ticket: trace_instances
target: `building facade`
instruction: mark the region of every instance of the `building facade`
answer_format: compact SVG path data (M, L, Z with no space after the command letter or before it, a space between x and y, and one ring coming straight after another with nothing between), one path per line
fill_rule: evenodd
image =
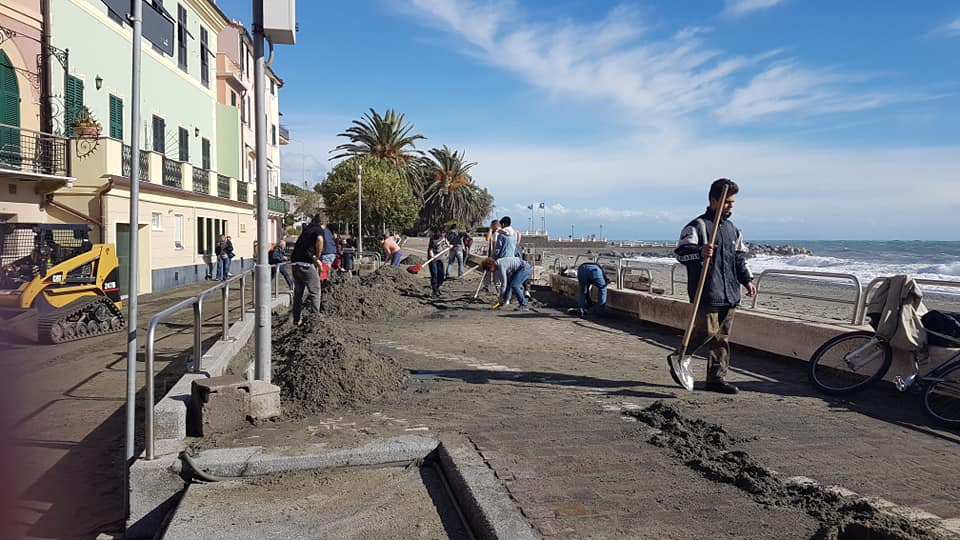
M212 0L153 1L143 3L144 38L142 44L140 148L138 152L140 197L138 224L130 224L130 130L131 53L132 29L126 21L129 0L58 0L53 3L50 32L53 46L70 52L69 69L53 76L53 86L58 92L58 106L54 108L53 129L70 137L70 157L75 184L52 194L57 208L91 224L98 241L116 244L121 260L121 287L125 293L132 289L124 281L129 263L139 265L138 293L152 292L205 279L209 275L215 243L221 234L229 235L235 248L234 269L252 264L255 232L252 189L220 151L222 140L240 139L240 125L218 107L216 66L217 36L230 22ZM139 240L139 260L135 262L124 256L134 233ZM92 134L81 120L93 121L97 129Z
M217 93L218 105L225 113L238 116L240 125L240 137L238 141L222 141L224 158L235 159L239 177L255 187L256 183L256 147L254 115L254 63L251 37L245 27L237 21L230 21L218 36L217 71ZM265 70L264 94L267 135L267 151L266 155L269 195L268 202L269 240L271 244L283 237L284 220L287 210L287 204L280 196L280 146L288 143L289 136L279 123L280 112L279 97L283 82L268 66Z
M70 222L74 217L48 203L51 194L73 184L68 153L69 142L65 137L53 135L48 120L50 116L48 107L51 102L49 74L56 70L62 71L68 62L67 52L44 44L44 17L49 4L40 0L4 0L0 5L0 222L45 223Z

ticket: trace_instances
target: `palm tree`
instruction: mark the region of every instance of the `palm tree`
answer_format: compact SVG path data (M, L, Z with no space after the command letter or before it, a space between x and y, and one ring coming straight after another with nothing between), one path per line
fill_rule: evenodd
M370 155L395 162L398 166L404 166L419 154L415 148L415 141L427 138L421 134L411 134L413 126L405 122L404 114L388 109L383 117L372 108L359 120L354 120L349 128L338 136L349 138L350 142L339 145L333 151L339 153L330 159L336 159L361 155Z
M451 221L461 222L468 226L477 223L489 212L493 198L485 189L481 189L474 184L468 171L477 163L466 162L464 152L452 150L446 146L431 149L425 163L421 162L421 166L430 165L422 171L427 174L420 176L422 184L422 204L420 216L421 225L430 227L447 223Z

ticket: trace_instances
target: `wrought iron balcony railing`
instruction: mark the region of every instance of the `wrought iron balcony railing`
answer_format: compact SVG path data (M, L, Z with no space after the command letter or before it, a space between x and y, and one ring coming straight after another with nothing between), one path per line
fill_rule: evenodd
M248 195L249 183L237 180L237 201L248 202Z
M288 206L286 200L279 197L269 196L268 199L268 211L286 214L288 211Z
M149 153L144 150L140 150L139 157L139 179L144 182L149 181ZM131 174L131 164L130 160L131 154L131 147L128 145L122 145L122 174L129 178Z
M217 196L223 198L229 198L230 184L230 178L222 174L218 174L217 187Z
M163 174L162 181L163 185L180 188L182 188L182 173L181 162L164 157L163 158Z
M59 176L70 176L69 149L69 140L63 137L0 123L0 169L4 169Z
M192 176L193 182L193 192L208 194L209 192L209 178L208 171L200 168L194 168Z

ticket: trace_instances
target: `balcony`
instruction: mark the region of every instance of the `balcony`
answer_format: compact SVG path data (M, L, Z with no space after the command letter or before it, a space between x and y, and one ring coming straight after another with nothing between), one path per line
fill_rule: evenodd
M277 213L286 214L288 211L288 206L287 201L279 197L269 196L268 199L268 211Z
M168 186L173 187L182 188L182 171L181 162L164 157L162 159L162 169L163 173L162 180L162 184Z
M139 157L139 180L145 182L149 181L149 165L150 161L149 156L149 152L141 149ZM122 150L122 175L129 178L131 174L131 147L128 145L123 145Z
M230 178L226 176L222 175L218 175L217 190L216 196L223 198L230 198Z
M249 192L249 183L247 182L237 181L237 200L247 201Z
M290 139L289 130L286 126L280 124L279 129L279 145L285 145L289 144Z
M66 177L70 176L69 142L67 138L4 124L0 124L0 170L10 170L36 174Z
M192 172L193 180L192 188L194 192L202 193L206 194L209 193L209 171L195 167Z

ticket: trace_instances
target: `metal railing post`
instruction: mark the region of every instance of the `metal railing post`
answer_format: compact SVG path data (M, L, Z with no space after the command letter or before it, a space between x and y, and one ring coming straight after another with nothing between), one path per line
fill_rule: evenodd
M145 422L144 431L146 451L146 459L151 460L155 459L154 416L154 340L156 324L151 323L146 336L145 355L145 395L144 399L145 417Z
M221 289L222 293L222 335L221 340L226 341L229 336L229 284L227 284Z
M198 374L201 370L202 346L202 304L198 298L198 302L193 306L194 318L193 372Z
M240 313L239 320L244 322L245 318L246 305L245 301L246 299L245 282L245 274L240 274Z

